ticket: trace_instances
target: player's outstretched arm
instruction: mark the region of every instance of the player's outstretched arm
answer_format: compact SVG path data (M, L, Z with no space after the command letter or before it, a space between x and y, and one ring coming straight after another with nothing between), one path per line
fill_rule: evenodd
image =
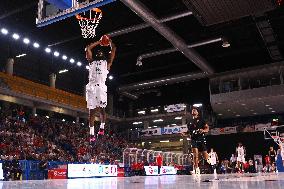
M108 63L108 69L109 71L111 67L115 57L116 51L116 46L110 39L111 51Z

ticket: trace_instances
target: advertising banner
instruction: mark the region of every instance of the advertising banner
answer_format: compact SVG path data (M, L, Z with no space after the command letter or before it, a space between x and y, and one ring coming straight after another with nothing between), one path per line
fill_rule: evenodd
M169 127L165 127L161 128L161 131L162 135L174 134L178 134L187 132L188 130L187 126L185 125L183 126L179 126Z
M67 169L51 169L53 170L48 170L48 179L67 179Z
M184 104L175 104L173 105L169 105L164 107L168 113L177 112L184 111L186 107L186 105Z
M224 129L224 133L227 134L237 133L237 131L236 127L225 127Z
M161 175L173 175L177 174L177 172L175 168L171 166L162 166L160 172ZM145 170L147 176L153 176L158 175L158 166L144 166L144 170Z
M108 177L112 176L116 177L117 175L117 165L107 165L89 164L68 164L68 178L80 178L99 177Z

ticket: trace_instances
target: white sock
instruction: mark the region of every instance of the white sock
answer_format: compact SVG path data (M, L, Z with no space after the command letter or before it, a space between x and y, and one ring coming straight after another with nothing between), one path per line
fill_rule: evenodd
M90 129L90 135L95 135L94 132L94 126L91 126Z
M104 129L105 123L101 123L100 125L100 129Z

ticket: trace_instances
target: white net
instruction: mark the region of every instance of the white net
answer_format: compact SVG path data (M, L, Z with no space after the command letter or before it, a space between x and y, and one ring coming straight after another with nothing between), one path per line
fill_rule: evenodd
M89 18L88 18L78 15L77 16L78 21L81 28L82 36L84 38L94 38L96 35L96 29L98 25L99 24L102 17L102 13L103 12L99 11L90 10L90 13ZM93 14L94 12L94 16L92 16Z

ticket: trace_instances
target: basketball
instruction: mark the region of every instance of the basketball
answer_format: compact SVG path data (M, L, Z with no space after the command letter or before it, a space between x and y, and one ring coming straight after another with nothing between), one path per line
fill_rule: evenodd
M100 39L101 45L104 46L108 46L110 43L110 39L107 35L103 35Z

